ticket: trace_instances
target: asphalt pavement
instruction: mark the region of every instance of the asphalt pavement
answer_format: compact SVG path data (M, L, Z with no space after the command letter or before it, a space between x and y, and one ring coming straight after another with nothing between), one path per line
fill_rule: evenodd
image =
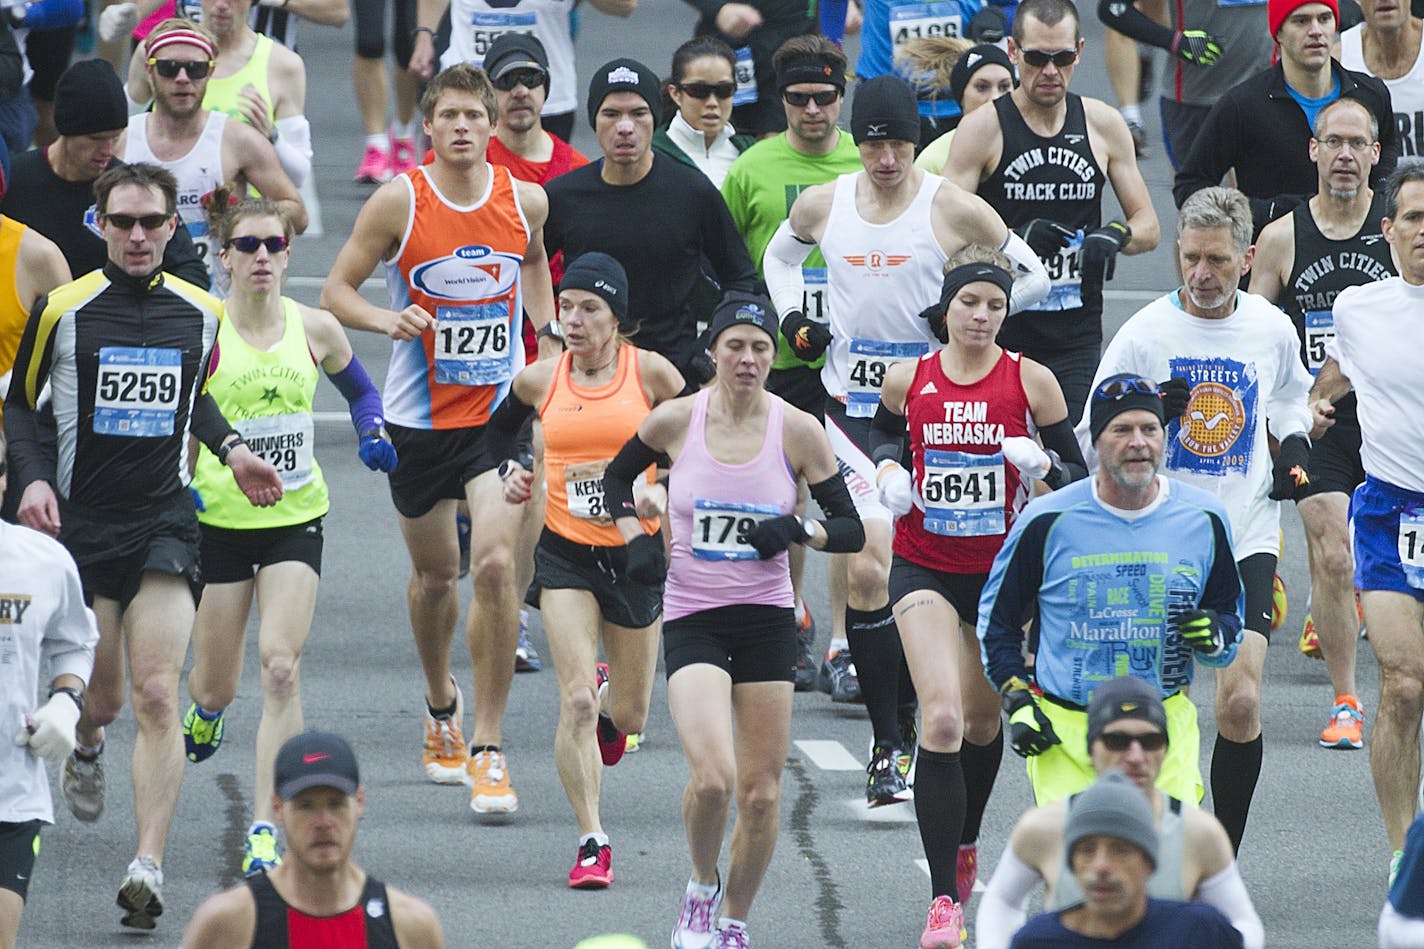
M467 790L426 784L420 766L422 680L404 609L408 564L383 478L363 469L339 395L323 385L317 407L337 420L318 426L318 453L332 487L323 576L315 624L300 667L307 724L346 734L358 752L367 794L355 857L371 873L430 902L442 919L448 945L462 949L563 949L594 933L631 932L653 947L666 945L689 868L679 808L687 771L658 679L644 748L604 774L602 814L613 847L616 881L607 892L570 891L565 882L577 848L577 832L554 769L551 751L558 704L553 668L516 677L505 723L505 743L521 808L505 819L481 820L469 810ZM1323 665L1296 652L1309 583L1298 519L1289 507L1284 515L1289 616L1270 648L1264 693L1265 762L1239 862L1272 946L1363 947L1373 945L1375 920L1385 895L1388 852L1365 752L1323 751L1316 741L1333 697ZM750 933L760 949L908 949L916 944L931 893L911 804L866 810L863 767L870 735L864 712L813 693L796 696L792 751L784 777L780 844L750 916ZM76 823L56 796L57 824L45 832L20 936L21 947L177 947L184 924L205 895L238 882L239 849L251 811L255 735L260 703L256 649L252 644L220 754L187 770L164 865L166 911L152 935L122 930L114 898L134 845L129 764L134 722L128 709L108 733L108 810L95 825ZM363 146L350 78L352 30L305 26L301 33L324 235L299 239L294 250L289 294L311 304L370 187L351 182ZM675 45L692 34L692 7L669 0L646 0L630 21L612 20L585 6L577 50L582 81L604 60L628 54L666 71ZM1165 236L1156 252L1120 262L1106 298L1109 332L1144 303L1176 285L1171 249L1175 221L1155 102L1145 108L1154 140L1143 167ZM1031 803L1021 760L1007 751L981 837L980 876L987 879L1018 814ZM1088 21L1088 47L1072 88L1085 95L1110 96L1101 59L1101 26ZM812 555L807 585L823 648L830 630L824 556ZM1197 679L1205 774L1214 737L1211 674ZM379 383L390 346L381 336L355 334L356 350ZM1378 687L1374 656L1360 644L1359 694L1372 718ZM588 154L597 151L580 103L574 145ZM468 691L470 677L462 636L456 636L455 671ZM534 641L548 655L535 613Z

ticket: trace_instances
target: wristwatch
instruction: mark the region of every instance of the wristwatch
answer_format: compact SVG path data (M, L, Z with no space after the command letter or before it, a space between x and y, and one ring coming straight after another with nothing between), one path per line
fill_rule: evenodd
M82 692L72 687L66 686L52 688L49 692L49 698L53 698L55 694L63 693L68 695L74 702L82 714L85 704Z
M804 541L810 542L815 536L815 529L816 521L808 517L801 517L799 519L804 535Z
M238 436L231 441L227 441L220 446L216 454L220 464L226 465L231 451L238 447L247 445L241 434L233 432Z
M561 323L557 320L551 320L538 330L535 338L543 338L547 337L562 341L564 336Z
M512 459L506 459L500 463L497 473L500 480L503 481L513 471L514 467L519 461Z

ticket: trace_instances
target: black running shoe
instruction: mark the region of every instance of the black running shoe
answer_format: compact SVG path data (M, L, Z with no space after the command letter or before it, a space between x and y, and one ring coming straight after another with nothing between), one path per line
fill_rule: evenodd
M842 649L824 661L819 672L819 689L831 695L832 702L840 704L857 704L862 701L861 690L850 649Z
M899 749L878 744L873 749L871 761L867 767L868 777L866 794L868 806L873 808L901 802L907 799L908 786L898 767Z

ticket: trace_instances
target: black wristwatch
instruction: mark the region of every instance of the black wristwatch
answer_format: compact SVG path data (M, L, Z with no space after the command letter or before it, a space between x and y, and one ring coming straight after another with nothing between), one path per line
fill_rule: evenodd
M236 438L230 441L225 441L219 448L216 454L220 464L226 465L231 451L240 446L246 446L247 444L240 433L229 433L236 434Z
M85 703L83 694L81 691L69 686L60 686L62 687L51 688L49 692L49 698L53 698L56 694L63 693L68 695L74 702L82 715Z
M555 339L562 342L564 337L562 326L558 320L551 320L538 330L536 334L536 339L546 337Z
M502 461L498 469L498 477L502 482L513 470L515 465L521 462L513 458Z

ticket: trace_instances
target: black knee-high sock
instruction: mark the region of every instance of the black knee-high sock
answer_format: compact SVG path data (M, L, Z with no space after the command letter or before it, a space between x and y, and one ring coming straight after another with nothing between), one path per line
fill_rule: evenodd
M957 847L965 812L965 783L959 753L933 752L920 747L917 760L914 802L921 840L930 868L932 896L948 895L959 901L956 878Z
M917 707L918 698L902 647L898 683L898 705L903 710L907 708L912 710Z
M1210 775L1215 815L1227 832L1234 850L1238 851L1243 837L1251 802L1261 769L1263 753L1262 735L1246 743L1233 742L1218 734L1213 753Z
M876 743L897 747L900 742L897 716L898 706L898 683L902 658L902 646L889 604L876 611L861 611L846 607L846 628L848 641L860 684L863 700L870 718Z
M966 809L960 845L975 844L979 835L983 815L993 788L1003 755L1004 740L1002 728L988 745L975 745L967 740L963 741L960 754L966 792Z

